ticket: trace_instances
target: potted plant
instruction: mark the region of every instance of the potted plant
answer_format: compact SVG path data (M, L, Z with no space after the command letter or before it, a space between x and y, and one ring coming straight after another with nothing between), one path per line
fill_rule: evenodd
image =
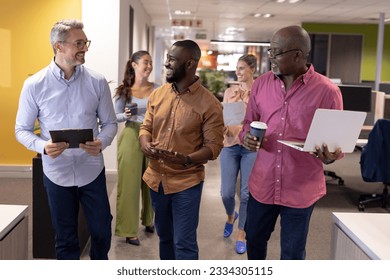
M206 69L202 69L199 73L200 78L203 85L207 88L221 101L223 100L223 94L225 90L227 87L226 83L227 75L222 69L221 71Z

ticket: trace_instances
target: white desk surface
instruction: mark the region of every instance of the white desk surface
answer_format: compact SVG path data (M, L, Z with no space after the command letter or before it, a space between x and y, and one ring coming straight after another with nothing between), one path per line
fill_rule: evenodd
M366 145L368 143L368 139L358 139L356 143L357 146L362 146L362 147Z
M0 204L0 241L4 236L8 234L11 229L20 221L22 220L25 215L26 217L28 206L26 205L10 205Z
M333 212L333 219L336 225L353 241L372 259L390 260L390 213L345 213Z

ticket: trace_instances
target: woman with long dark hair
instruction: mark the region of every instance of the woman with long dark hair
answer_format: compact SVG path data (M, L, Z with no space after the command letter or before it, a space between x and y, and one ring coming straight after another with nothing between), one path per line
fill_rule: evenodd
M138 236L138 232L140 216L140 196L142 193L142 199L141 222L146 232L153 233L154 229L153 220L154 216L149 193L149 189L142 179L142 176L149 162L141 150L138 139L139 128L143 121L145 115L148 98L156 85L148 80L153 69L151 55L146 51L137 51L131 57L127 63L122 84L116 89L116 93L114 97L116 114L118 122L125 122L125 126L120 135L118 141L118 150L117 154L118 164L117 201L115 235L126 237L126 242L133 245L141 245ZM136 114L129 109L129 105L134 105L138 108Z

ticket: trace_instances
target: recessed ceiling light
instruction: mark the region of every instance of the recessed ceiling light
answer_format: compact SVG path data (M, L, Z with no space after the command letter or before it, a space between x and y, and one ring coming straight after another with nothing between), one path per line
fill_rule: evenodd
M253 14L253 17L258 18L262 17L263 18L269 18L274 16L273 14L267 13L264 14L260 13L257 13Z
M191 11L187 10L175 10L174 13L176 15L191 15Z

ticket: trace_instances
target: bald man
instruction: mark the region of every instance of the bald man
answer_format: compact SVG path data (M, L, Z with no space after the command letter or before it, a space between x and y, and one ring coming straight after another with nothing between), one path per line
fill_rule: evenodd
M342 109L342 97L339 88L326 77L316 72L313 66L307 62L311 47L310 37L307 32L299 26L288 26L274 33L268 53L271 66L271 70L255 80L252 89L240 138L246 148L250 150L257 150L258 154L249 179L249 191L250 195L247 208L246 233L248 259L267 259L267 243L273 231L277 220L280 215L281 259L306 259L306 244L310 219L315 203L326 194L326 184L323 172L323 164L330 164L343 155L340 149L332 153L328 151L327 146L316 147L316 153L305 153L280 144L277 140L286 140L305 141L312 119L317 108ZM248 133L251 121L259 121L267 123L268 127L262 143Z

